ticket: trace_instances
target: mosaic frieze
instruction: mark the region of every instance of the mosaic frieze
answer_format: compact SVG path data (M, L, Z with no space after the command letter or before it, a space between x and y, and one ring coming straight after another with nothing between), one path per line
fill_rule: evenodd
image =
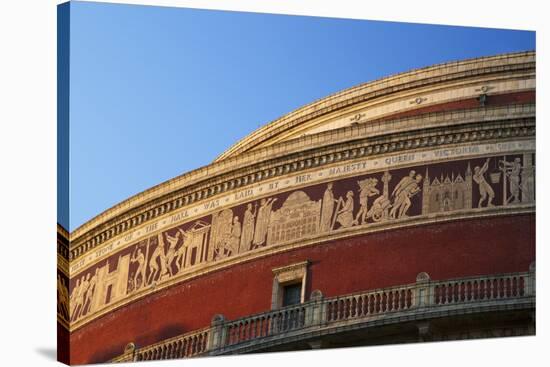
M74 323L133 295L153 291L156 287L207 264L272 247L342 232L359 227L367 228L382 223L397 223L407 218L534 203L535 185L534 152L508 155L497 155L433 164L412 166L353 176L281 192L252 200L233 207L214 209L212 213L146 237L80 273L71 280L70 294L58 294L58 310ZM66 281L58 276L58 283Z

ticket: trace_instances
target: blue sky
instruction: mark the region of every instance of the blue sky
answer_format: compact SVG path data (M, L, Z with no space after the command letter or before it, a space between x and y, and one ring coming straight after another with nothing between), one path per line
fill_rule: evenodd
M307 17L83 2L71 2L70 14L70 217L63 209L58 213L59 221L71 230L117 203L156 184L209 163L227 148L260 126L314 100L360 83L411 69L454 60L509 52L535 49L535 32Z

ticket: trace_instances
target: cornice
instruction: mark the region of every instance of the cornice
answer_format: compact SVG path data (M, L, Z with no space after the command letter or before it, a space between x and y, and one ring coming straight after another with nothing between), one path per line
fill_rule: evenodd
M104 224L72 241L70 258L74 259L100 244L152 219L201 200L210 199L219 194L242 188L254 183L289 173L364 156L371 156L425 147L495 139L505 139L509 137L534 136L535 132L534 120L535 112L535 105L512 105L503 107L487 108L430 114L380 122L376 124L363 124L324 132L265 148L258 152L250 152L238 157L243 162L234 165L232 169L217 175L213 174L206 180L200 181L181 190L172 190L167 186L163 195L125 213L117 219Z
M512 53L464 60L434 65L424 68L416 69L362 84L353 87L315 101L283 116L259 128L237 143L219 156L215 161L220 161L241 153L271 138L278 133L289 129L299 124L335 110L371 99L379 99L398 92L441 82L490 74L522 70L535 69L535 59L536 55L534 51Z

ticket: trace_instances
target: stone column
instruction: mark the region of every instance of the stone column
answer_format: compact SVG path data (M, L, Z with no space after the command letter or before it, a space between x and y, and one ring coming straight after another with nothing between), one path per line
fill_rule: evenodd
M212 319L211 324L211 328L210 332L208 336L208 341L206 351L210 352L219 348L223 347L225 344L226 336L225 317L220 314L216 314Z
M326 319L326 304L324 301L324 296L320 290L314 290L310 296L310 304L307 309L309 315L306 320L306 326L317 325L323 324Z
M423 307L432 305L434 302L434 296L433 287L431 286L429 273L422 272L417 275L416 280L416 286L413 292L413 307Z

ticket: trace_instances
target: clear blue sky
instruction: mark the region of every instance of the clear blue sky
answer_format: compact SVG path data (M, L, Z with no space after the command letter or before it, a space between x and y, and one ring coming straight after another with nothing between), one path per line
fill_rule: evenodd
M59 212L60 221L72 230L96 215L130 196L178 175L207 164L231 145L265 123L312 101L351 86L410 69L454 60L508 52L535 49L535 32L306 17L184 9L179 8L72 2L70 12L70 222L66 213Z

